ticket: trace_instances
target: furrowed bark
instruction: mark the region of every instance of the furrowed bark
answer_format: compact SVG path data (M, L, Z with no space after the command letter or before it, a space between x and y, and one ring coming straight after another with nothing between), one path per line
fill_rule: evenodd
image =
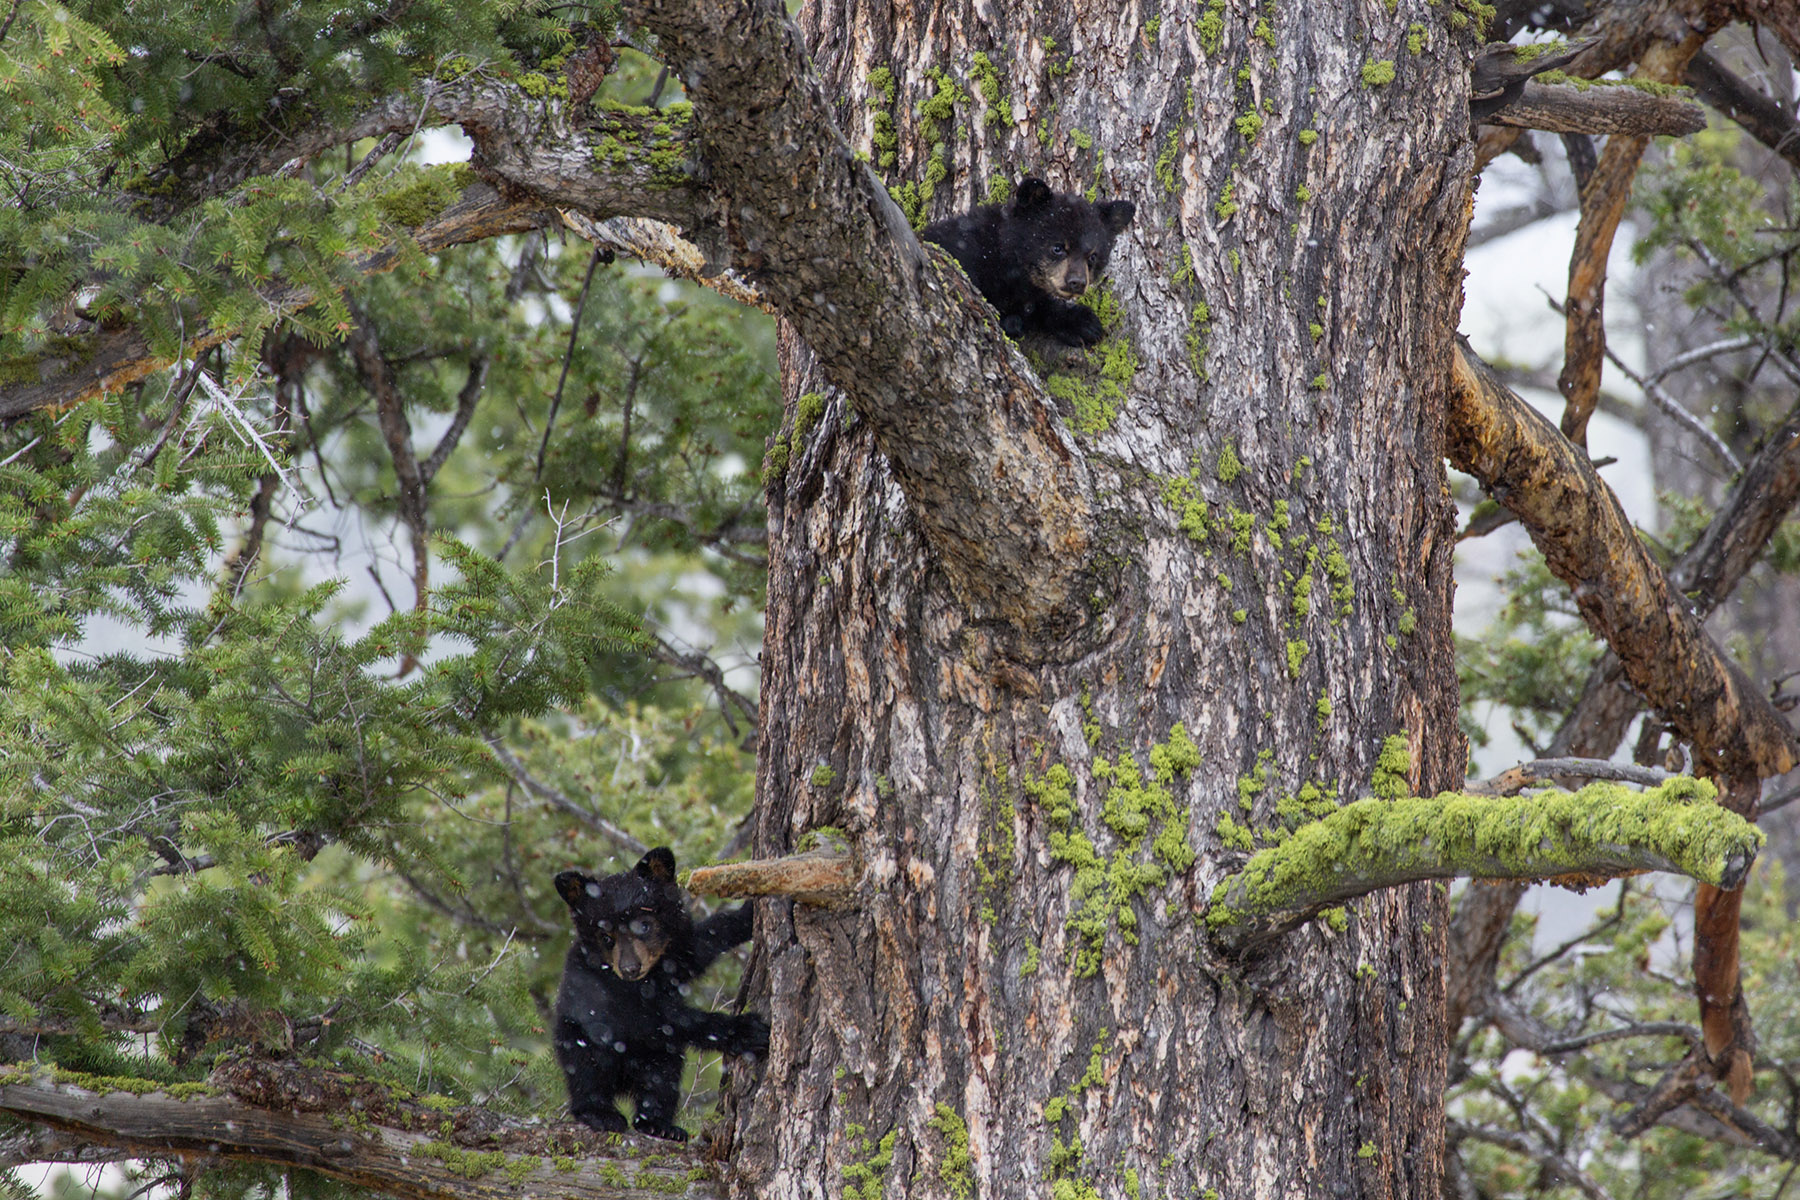
M1223 963L1191 915L1241 857L1221 840L1222 816L1266 828L1280 799L1310 781L1357 794L1389 736L1410 750L1409 776L1435 792L1458 782L1447 620L1450 529L1439 466L1442 397L1467 201L1467 60L1405 53L1406 20L1375 7L1303 6L1268 20L1272 47L1232 15L1209 51L1203 10L1165 8L1154 32L1119 11L1024 3L999 14L961 1L920 10L852 0L801 9L839 125L899 189L940 175L919 220L964 210L1020 174L1139 205L1106 274L1119 319L1091 362L1047 365L1067 394L1095 390L1099 361L1128 362L1112 412L1095 412L1072 440L1091 471L1106 569L1087 595L1092 624L1028 662L1011 652L1019 631L966 603L925 526L936 497L913 490L860 396L847 403L797 318L782 340L789 466L769 479L771 567L758 762L758 858L790 854L808 831L842 830L863 866L855 909L759 903L759 956L748 986L772 1021L768 1074L739 1107L733 1158L740 1194L782 1198L833 1193L882 1146L884 1196L1010 1199L1086 1182L1102 1194L1226 1192L1250 1179L1269 1194L1436 1198L1440 1186L1442 898L1430 884L1389 889L1356 902L1346 931L1295 930L1250 969ZM1255 138L1239 135L1243 68L1266 103ZM1394 59L1405 80L1383 91L1362 82L1363 55Z
M632 6L687 87L710 180L731 201L726 219L731 261L790 322L871 428L965 601L1021 630L1065 635L1088 623L1089 559L1097 540L1088 469L1036 380L963 275L941 252L926 253L883 186L845 143L792 23L779 6L657 1ZM1026 638L1013 651L1029 659L1037 652Z

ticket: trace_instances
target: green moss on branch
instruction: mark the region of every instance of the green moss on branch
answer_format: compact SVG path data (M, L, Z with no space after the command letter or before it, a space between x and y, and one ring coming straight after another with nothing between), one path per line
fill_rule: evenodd
M1681 777L1649 791L1634 791L1613 783L1593 783L1574 793L1551 791L1504 800L1449 792L1433 798L1364 799L1299 828L1278 846L1262 850L1216 887L1205 919L1220 942L1240 948L1289 927L1317 909L1385 887L1422 880L1461 877L1532 879L1562 876L1607 877L1646 869L1676 872L1728 890L1741 886L1764 836L1741 817L1713 803L1716 793L1711 783Z

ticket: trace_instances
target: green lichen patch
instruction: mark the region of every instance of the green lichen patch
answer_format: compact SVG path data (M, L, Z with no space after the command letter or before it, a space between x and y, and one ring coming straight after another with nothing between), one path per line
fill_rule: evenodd
M1204 52L1210 56L1217 53L1221 47L1224 29L1225 0L1208 0L1205 11L1196 25L1196 30Z
M412 228L422 225L435 218L459 199L463 191L475 178L465 163L456 163L404 169L396 186L391 186L373 199L373 205L384 221L394 226Z
M938 1168L939 1178L958 1200L966 1200L973 1195L974 1189L969 1133L965 1121L955 1110L941 1101L935 1105L934 1116L927 1120L927 1126L941 1134L943 1139Z
M1402 881L1451 877L1543 878L1574 874L1592 877L1648 868L1675 871L1719 887L1741 882L1764 836L1741 817L1713 803L1717 791L1708 782L1682 778L1638 793L1614 783L1593 783L1576 792L1551 791L1505 799L1448 792L1432 798L1362 799L1298 829L1279 846L1264 849L1215 889L1206 922L1218 929L1254 917L1336 902Z
M836 771L827 764L818 764L811 774L809 781L812 787L821 789L828 788L836 781Z
M1136 900L1194 864L1195 855L1187 840L1188 807L1176 804L1171 789L1177 776L1189 776L1199 761L1198 749L1178 722L1166 741L1150 748L1148 777L1135 756L1128 752L1111 759L1096 755L1092 765L1093 778L1107 787L1100 817L1118 844L1108 859L1085 832L1075 825L1068 769L1054 765L1041 780L1026 783L1027 793L1050 810L1049 850L1052 860L1073 868L1070 895L1075 907L1064 924L1070 934L1071 970L1077 978L1091 978L1099 972L1107 934L1115 926L1126 944L1138 944ZM1139 860L1145 841L1151 842L1148 861Z
M1243 473L1243 466L1232 441L1228 439L1223 444L1218 454L1216 464L1216 474L1221 484L1229 486Z
M976 90L982 97L987 107L983 119L985 124L1011 128L1015 123L1013 108L1006 95L999 71L985 52L977 51L973 56L970 75L975 82Z
M1121 329L1122 309L1105 281L1082 297L1082 303L1094 310L1108 336L1085 353L1085 364L1078 373L1062 372L1052 374L1044 381L1046 390L1069 406L1072 411L1069 423L1076 432L1092 436L1110 430L1127 398L1128 387L1142 363L1128 338Z
M1394 60L1384 60L1365 61L1360 72L1362 81L1366 87L1381 87L1392 83L1396 76Z
M868 1137L866 1127L853 1123L844 1126L850 1159L841 1171L846 1185L842 1200L881 1200L885 1175L893 1162L896 1131L890 1130L877 1143Z
M1180 130L1169 130L1162 150L1157 159L1154 169L1155 177L1168 193L1173 194L1178 190L1179 182L1175 171L1180 149Z
M1393 800L1410 794L1410 763L1409 740L1403 732L1387 736L1384 740L1371 776L1370 789L1376 797Z
M1171 477L1162 481L1161 499L1177 513L1177 528L1196 543L1204 543L1210 531L1207 502L1199 493L1199 468L1195 467L1188 475Z

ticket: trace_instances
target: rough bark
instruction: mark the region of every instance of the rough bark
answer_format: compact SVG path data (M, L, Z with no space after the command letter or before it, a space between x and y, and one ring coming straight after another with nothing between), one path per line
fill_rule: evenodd
M1040 1195L1046 1180L1182 1195L1212 1187L1294 1195L1435 1196L1440 1182L1442 897L1427 884L1360 900L1345 932L1301 928L1246 965L1215 959L1190 914L1240 855L1215 830L1222 815L1267 829L1302 785L1360 790L1385 736L1405 730L1413 783L1437 791L1460 772L1447 641L1449 528L1439 438L1447 334L1454 320L1469 154L1457 57L1405 54L1408 14L1327 6L1283 11L1264 46L1247 18L1230 17L1210 50L1198 11L1164 11L1155 35L1119 12L951 4L915 12L854 0L805 8L806 33L852 146L868 149L878 114L897 123L893 183L926 179L937 142L946 173L924 215L936 218L985 198L990 177L1038 174L1059 188L1133 199L1139 215L1114 252L1109 283L1137 361L1109 427L1070 440L1090 475L1094 522L1087 624L1053 638L968 603L928 526L937 497L901 473L888 425L798 319L783 337L791 458L770 489L771 582L763 664L758 856L790 853L807 829L841 828L864 864L859 908L837 913L777 902L764 906L751 992L768 998L774 1034L766 1077L740 1108L732 1166L739 1194L794 1196L829 1192L894 1134L879 1174L888 1195ZM945 69L972 94L928 137L917 107L939 90L927 69ZM1143 828L1123 808L1162 762L1168 807L1150 804ZM994 65L1011 120L969 80L975 50ZM1407 77L1386 89L1362 83L1363 57L1398 61ZM989 547L983 569L1010 577L1027 565ZM1261 101L1254 140L1221 132ZM1324 566L1332 548L1344 573L1341 611ZM1165 835L1197 856L1190 864L1151 849ZM1179 724L1200 760L1176 771ZM912 419L927 428L961 419L932 407ZM1180 528L1206 501L1205 541ZM951 493L967 493L951 462L935 462ZM893 71L895 103L869 77L878 66ZM1003 375L983 402L1009 413Z

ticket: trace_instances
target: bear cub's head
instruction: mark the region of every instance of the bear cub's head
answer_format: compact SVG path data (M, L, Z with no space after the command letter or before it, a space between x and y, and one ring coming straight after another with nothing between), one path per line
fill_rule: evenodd
M1054 193L1040 178L1026 177L1008 207L1006 228L1012 240L1011 261L1026 263L1031 283L1051 294L1070 301L1082 295L1106 269L1115 237L1128 227L1135 215L1135 204L1124 199L1093 204L1078 196Z
M598 878L577 870L565 870L555 877L555 887L571 911L578 938L590 963L604 963L624 981L643 981L657 965L672 943L690 930L692 922L676 879L675 858L667 847L658 847L645 854L632 870Z

